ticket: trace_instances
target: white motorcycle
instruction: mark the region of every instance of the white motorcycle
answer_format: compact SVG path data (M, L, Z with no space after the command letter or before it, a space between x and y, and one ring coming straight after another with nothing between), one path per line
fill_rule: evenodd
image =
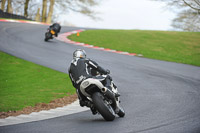
M119 105L120 101L119 96L116 96L117 92L118 92L116 87L115 87L113 82L111 82L111 86L112 90L107 89L98 79L88 78L81 83L80 88L81 93L89 99L87 100L90 100L97 112L101 114L103 118L107 121L113 121L117 114L119 117L123 117L125 116L125 112L123 108ZM116 108L117 106L117 110Z

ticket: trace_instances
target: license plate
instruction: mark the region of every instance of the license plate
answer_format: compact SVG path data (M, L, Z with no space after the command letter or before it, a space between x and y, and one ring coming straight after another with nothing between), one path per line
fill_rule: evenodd
M54 36L55 32L56 31L51 30L51 32L50 30L51 34L53 34Z

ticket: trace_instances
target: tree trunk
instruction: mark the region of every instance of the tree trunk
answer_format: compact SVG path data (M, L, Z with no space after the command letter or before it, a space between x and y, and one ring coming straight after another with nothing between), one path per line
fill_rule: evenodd
M4 11L5 5L6 0L1 0L1 10Z
M26 0L24 6L24 16L27 17L28 17L28 10L27 12L29 3L30 0Z
M43 4L42 15L42 22L46 22L46 16L47 4L47 0L43 0Z
M36 21L40 22L40 8L38 8L37 13L35 18L35 22Z
M53 9L55 0L50 0L50 5L48 15L46 22L47 23L51 23L53 13Z
M8 0L7 7L7 12L9 13L13 13L12 4L11 5L12 1L13 0Z

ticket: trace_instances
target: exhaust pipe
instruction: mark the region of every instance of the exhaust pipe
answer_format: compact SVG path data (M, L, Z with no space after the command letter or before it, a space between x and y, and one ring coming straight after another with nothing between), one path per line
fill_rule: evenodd
M101 89L103 90L102 91L105 95L106 96L112 100L114 103L115 99L115 94L109 89L105 87Z
M107 91L107 88L105 87L100 90L104 93Z

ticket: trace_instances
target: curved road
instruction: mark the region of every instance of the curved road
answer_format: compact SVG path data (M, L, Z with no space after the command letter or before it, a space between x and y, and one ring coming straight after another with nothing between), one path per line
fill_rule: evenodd
M0 127L0 132L13 133L41 132L56 133L61 133L65 132L70 133L75 133L79 132L84 133L90 133L94 132L99 133L105 132L126 133L179 133L200 133L200 67L156 60L130 56L106 52L102 51L64 43L55 39L49 42L44 42L44 34L48 26L42 25L0 22L0 50L13 55L56 70L66 73L72 58L72 54L75 49L80 48L85 49L89 58L91 58L95 60L104 67L110 69L114 82L116 83L121 94L121 103L125 109L126 113L125 118L117 118L112 122L105 122L101 116L93 116L90 111L86 111L78 113L40 121ZM62 27L62 32L65 32L75 30L80 28Z

